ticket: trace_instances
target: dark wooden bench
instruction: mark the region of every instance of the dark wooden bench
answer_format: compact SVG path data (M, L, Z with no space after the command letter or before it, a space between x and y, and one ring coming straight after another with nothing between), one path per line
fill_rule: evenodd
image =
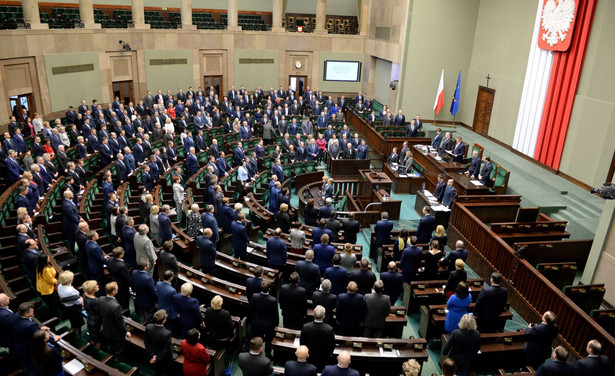
M568 285L572 285L576 276L577 272L577 264L574 262L563 262L559 263L541 263L536 265L537 270L538 270L552 283L557 287L561 289Z

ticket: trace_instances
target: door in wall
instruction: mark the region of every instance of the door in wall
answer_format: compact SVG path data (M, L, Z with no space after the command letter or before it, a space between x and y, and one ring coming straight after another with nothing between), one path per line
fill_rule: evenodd
M127 106L130 102L134 102L133 93L133 81L119 81L112 83L113 87L113 93L114 99L119 96L121 103Z
M297 94L297 98L298 96L302 96L304 95L304 91L306 87L308 76L304 75L290 75L289 78L289 85L293 91Z
M222 97L226 94L222 93L223 87L223 76L221 75L213 75L211 76L204 76L204 87L208 89L205 90L205 94L209 94L209 88L213 85L215 93L219 95L220 102L224 98Z
M495 90L493 89L482 86L479 86L477 98L473 123L473 131L484 136L488 134L490 119L494 100Z
M9 97L12 114L16 118L19 123L24 123L29 116L31 119L36 111L34 107L34 103L32 98L32 94L22 94L14 96Z

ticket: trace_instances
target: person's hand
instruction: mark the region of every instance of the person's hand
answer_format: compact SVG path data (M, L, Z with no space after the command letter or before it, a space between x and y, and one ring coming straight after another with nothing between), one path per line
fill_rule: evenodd
M42 330L49 331L50 329L50 328L46 326L43 326L39 328Z
M464 173L465 175L469 175L469 171L465 171Z
M127 331L125 336L127 337L125 338L131 338L131 333L128 331Z
M54 335L53 339L54 339L55 342L59 342L62 338L62 337L58 335Z
M157 357L155 354L150 360L150 364L155 364L157 361Z

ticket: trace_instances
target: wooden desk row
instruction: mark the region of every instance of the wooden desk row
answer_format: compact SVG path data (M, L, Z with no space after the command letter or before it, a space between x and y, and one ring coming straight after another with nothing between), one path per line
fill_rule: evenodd
M401 368L401 364L410 359L415 359L421 364L429 359L426 347L427 341L423 338L398 339L382 338L347 337L335 335L336 344L333 355L337 355L342 351L350 351L352 362L352 368L376 375L398 375ZM278 327L276 327L273 341L274 361L282 363L287 360L295 359L294 353L298 345L300 331Z
M446 297L443 286L447 284L447 280L433 280L431 281L413 281L409 283L404 283L404 290L403 301L409 312L418 312L421 306L441 305L446 303ZM467 279L470 294L474 303L483 288L484 282L482 278Z
M418 331L420 336L426 338L430 338L437 337L445 333L444 325L446 317L445 309L447 305L443 305L432 305L426 306L424 305L420 307L420 322ZM498 331L503 331L507 320L511 320L513 316L508 306L499 316ZM468 308L468 312L473 312L476 304L472 302Z

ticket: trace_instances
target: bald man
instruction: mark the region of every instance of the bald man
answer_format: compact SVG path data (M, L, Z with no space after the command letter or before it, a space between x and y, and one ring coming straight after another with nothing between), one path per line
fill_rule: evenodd
M316 366L306 363L309 356L309 350L307 346L302 345L296 350L295 354L297 357L297 361L287 361L285 364L284 373L285 375L302 376L317 376L317 370Z
M11 348L13 347L13 337L12 328L14 324L15 320L15 313L9 309L10 298L4 293L0 293L0 333L2 333L2 336L0 336L0 347Z
M351 361L350 353L347 351L343 351L337 356L338 364L336 365L332 365L326 366L320 376L359 376L359 371L349 368Z

